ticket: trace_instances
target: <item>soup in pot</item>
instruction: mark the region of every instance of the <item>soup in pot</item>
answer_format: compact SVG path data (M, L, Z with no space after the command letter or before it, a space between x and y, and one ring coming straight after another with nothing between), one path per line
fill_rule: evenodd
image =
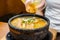
M36 29L45 27L47 24L46 20L43 19L38 17L20 17L13 19L11 22L12 25L17 28L22 29Z

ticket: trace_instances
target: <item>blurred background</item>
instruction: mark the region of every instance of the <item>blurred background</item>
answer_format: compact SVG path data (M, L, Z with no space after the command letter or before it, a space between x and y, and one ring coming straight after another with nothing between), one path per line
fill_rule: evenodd
M25 12L25 5L20 1L22 0L0 0L0 21L7 21L8 17L9 19L11 15L12 16L16 14L19 14L21 12Z

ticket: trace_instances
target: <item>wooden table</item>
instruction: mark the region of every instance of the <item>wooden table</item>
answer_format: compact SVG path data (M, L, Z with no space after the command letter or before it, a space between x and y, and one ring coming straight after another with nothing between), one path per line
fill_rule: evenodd
M6 35L9 31L8 23L0 22L0 40L6 40ZM56 38L56 34L57 34L56 30L53 29L49 29L49 30L53 35L53 36L52 40L55 40Z

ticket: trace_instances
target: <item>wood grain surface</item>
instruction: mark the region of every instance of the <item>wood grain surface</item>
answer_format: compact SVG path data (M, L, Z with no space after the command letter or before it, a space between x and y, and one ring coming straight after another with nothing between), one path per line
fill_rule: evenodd
M8 23L0 22L0 40L6 40L6 36L9 31L9 28ZM52 29L49 29L49 30L53 35L53 36L52 40L55 40L56 38L57 33L56 30Z

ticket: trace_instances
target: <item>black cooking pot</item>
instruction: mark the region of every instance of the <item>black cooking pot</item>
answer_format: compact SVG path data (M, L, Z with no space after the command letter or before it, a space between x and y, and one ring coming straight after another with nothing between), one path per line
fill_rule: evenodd
M50 23L50 22L48 18L38 15L34 14L22 14L14 16L13 17L9 19L8 23L11 35L15 38L13 39L20 40L42 40L47 34L49 30L48 31ZM22 17L26 17L27 16L28 17L29 16L43 18L41 19L47 20L45 21L49 24L45 25L45 27L36 29L26 30L21 29L14 27L11 23L11 21L15 19L15 18Z

